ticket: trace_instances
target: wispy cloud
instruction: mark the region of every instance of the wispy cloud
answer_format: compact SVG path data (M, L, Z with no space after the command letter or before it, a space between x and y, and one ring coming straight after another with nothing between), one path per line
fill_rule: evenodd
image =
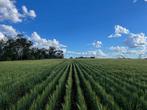
M69 56L77 56L90 57L102 58L106 58L107 56L107 54L105 53L100 49L96 50L91 50L87 51L89 50L85 51L67 51L66 55L67 54Z
M111 46L110 49L111 50L115 52L122 53L126 53L128 49L127 47L121 46Z
M139 0L133 0L133 3L137 3ZM147 2L147 0L142 0L142 1ZM140 0L141 1L141 0Z
M133 3L135 3L139 0L133 0Z

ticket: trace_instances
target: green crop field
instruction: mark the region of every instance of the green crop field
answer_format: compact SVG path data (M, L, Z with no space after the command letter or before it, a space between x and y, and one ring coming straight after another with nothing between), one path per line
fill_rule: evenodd
M147 60L132 60L114 59L116 60L108 59L77 59L69 60L63 59L65 60L48 60L26 61L22 61L0 62L0 110L147 110Z

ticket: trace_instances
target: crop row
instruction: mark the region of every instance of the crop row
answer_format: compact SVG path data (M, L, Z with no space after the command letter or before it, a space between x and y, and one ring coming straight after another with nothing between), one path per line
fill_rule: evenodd
M126 66L121 69L118 65L118 68L114 63L107 61L111 64L109 68L109 65L103 62L102 63L96 60L68 60L61 62L47 68L44 68L44 70L37 73L24 74L20 75L20 80L16 74L17 80L11 84L10 81L3 83L6 86L0 86L0 110L147 110L147 84L142 82L144 82L147 80L146 77L142 78L146 73L142 73L138 78L136 77L140 74L134 72L136 72L139 70L130 70L134 67L129 66L130 69L125 70Z
M81 65L82 67L80 68L84 68L89 75L91 75L92 79L94 80L105 89L107 93L111 95L115 101L122 109L126 110L145 110L147 109L147 105L146 98L145 100L146 95L143 91L136 87L136 88L130 84L122 80L120 80L117 78L113 77L113 75L105 72L106 71L100 71L101 68L93 68L94 65L91 65L83 63ZM134 94L133 91L129 91L132 90L134 89ZM140 93L140 97L139 95ZM123 77L122 78L123 80ZM131 89L128 89L129 88Z

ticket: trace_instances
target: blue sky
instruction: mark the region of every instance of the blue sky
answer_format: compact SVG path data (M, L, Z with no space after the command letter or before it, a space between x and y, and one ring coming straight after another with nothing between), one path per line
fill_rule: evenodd
M124 54L124 53L116 51L123 47L127 48L128 50L132 50L136 51L138 49L143 47L139 47L131 48L127 45L125 45L124 40L127 38L122 36L130 36L122 33L121 37L117 38L108 38L108 36L115 33L115 26L118 25L129 30L131 33L138 34L142 32L145 34L147 33L147 3L143 0L134 1L132 0L106 0L108 1L102 0L47 0L44 2L41 0L21 0L14 3L19 13L22 13L21 7L24 5L26 6L28 10L35 10L36 17L32 19L28 18L23 18L23 22L15 22L15 23L11 20L2 20L0 23L1 24L12 26L19 32L24 32L26 35L31 36L33 32L37 32L38 35L45 39L55 39L61 43L67 46L65 51L70 51L65 54L66 57L73 56L77 56L82 54L75 52L101 51L108 56L114 57L115 55ZM97 47L91 44L97 41L101 41L102 45ZM143 55L146 56L146 51ZM110 48L115 46L116 48ZM146 40L146 36L144 35L144 36ZM122 47L118 49L117 47ZM8 1L10 0L5 0ZM128 55L131 56L133 55Z

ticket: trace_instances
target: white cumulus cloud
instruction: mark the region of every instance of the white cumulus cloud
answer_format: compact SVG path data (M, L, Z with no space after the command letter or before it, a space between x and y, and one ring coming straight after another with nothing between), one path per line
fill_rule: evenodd
M24 16L28 16L34 18L36 17L36 14L34 10L30 10L29 12L26 6L22 6L23 14Z
M131 33L127 38L125 41L125 43L128 47L133 48L139 47L147 45L147 38L144 33L137 34Z
M10 38L15 38L17 36L18 32L15 30L17 29L15 29L11 26L10 25L6 25L2 24L1 26L0 24L0 40L6 40Z
M6 41L7 39L4 34L0 32L0 42L1 40Z
M15 1L9 0L0 0L0 16L1 20L10 20L14 22L21 22L22 20L21 19L21 15L18 11L15 5Z
M115 28L115 33L108 36L108 38L118 38L122 36L124 34L128 34L129 32L129 30L124 27L120 26L121 25L116 25Z
M34 18L35 17L36 17L35 11L33 10L28 11L26 7L25 6L21 7L23 8L23 12L25 13L22 14L19 12L15 4L17 2L14 0L0 0L0 21L7 20L11 21L15 23L18 22L22 22L22 19L28 16L30 16Z
M138 34L129 31L128 29L123 27L121 30L123 31L117 31L120 30L116 28L118 25L116 26L115 27L115 33L114 35L116 36L111 36L108 38L116 37L117 34L119 34L119 37L117 35L117 39L118 38L123 35L124 33L124 36L125 40L123 41L125 45L125 47L115 46L117 47L110 47L110 49L116 52L122 51L123 54L133 55L137 55L142 56L147 54L146 49L147 51L147 35L146 37L145 33L136 33ZM121 27L123 26L118 26L120 27Z
M48 48L52 46L58 49L63 49L63 51L66 51L66 48L65 50L66 46L62 44L60 44L60 42L55 39L51 40L46 39L41 37L37 32L33 32L31 38L34 43L34 46L40 48Z
M102 42L100 41L96 41L91 44L96 48L100 48L102 46Z
M130 32L129 30L121 26L117 25L115 27L115 34L114 34L108 37L110 38L117 37L118 38L124 34L125 36L126 37L124 43L125 41L126 46L128 46L130 48L137 48L138 47L147 45L147 36L143 33L138 33L138 34Z

